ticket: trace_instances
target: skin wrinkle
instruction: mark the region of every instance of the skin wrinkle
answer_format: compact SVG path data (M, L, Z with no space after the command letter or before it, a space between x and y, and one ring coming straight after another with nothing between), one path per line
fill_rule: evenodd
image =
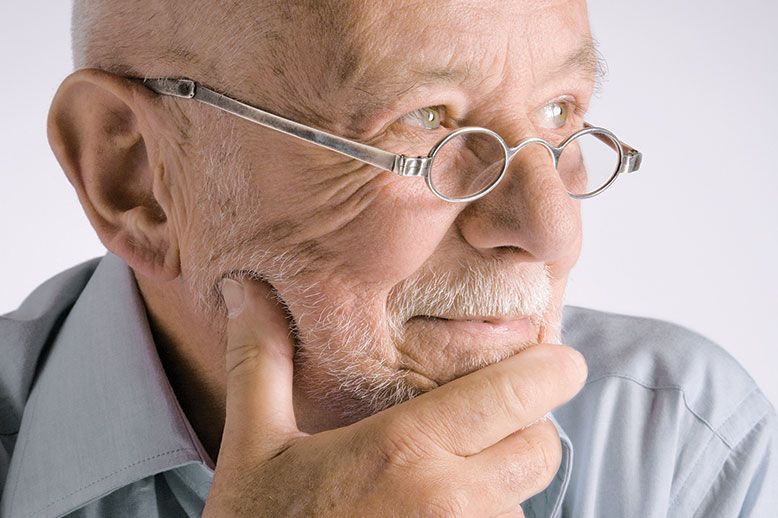
M309 414L298 415L302 429L309 431L343 425L410 398L441 383L516 353L531 342L558 340L559 310L568 270L579 254L578 204L568 199L547 160L533 153L489 196L469 205L450 205L432 196L422 180L396 177L191 101L167 98L160 102L159 156L174 199L169 221L180 251L180 287L138 277L141 291L162 331L159 347L174 347L194 365L221 365L225 308L216 284L223 276L261 278L272 284L289 313L295 338L295 398L311 403ZM366 136L359 131L375 121L353 120L368 107L381 109L387 121L400 108L392 84L424 101L436 94L436 102L454 103L470 122L493 128L509 139L534 129L528 110L548 99L523 79L541 73L574 48L588 30L581 2L556 3L577 14L563 19L552 9L541 13L559 26L550 41L527 38L526 7L519 3L468 3L397 2L377 10L372 2L361 2L345 17L343 2L327 2L320 14L310 11L317 2L287 2L281 12L252 3L224 2L231 10L217 18L180 1L169 2L164 15L134 19L126 10L128 32L107 31L110 0L76 0L91 7L101 29L90 33L99 41L78 60L144 76L187 75L241 100L318 127L345 129L344 133L396 152L411 148L408 131ZM479 314L506 312L532 315L532 339L493 344L429 329L408 319L426 312L446 313L457 310ZM188 392L202 373L193 372L175 388L177 394L189 398L196 413L198 397L214 401L224 395L210 393L220 383L208 377L209 393ZM584 97L589 88L578 79L565 79L552 89ZM428 81L412 81L409 76L395 73L404 63L407 71L432 74ZM199 336L186 328L195 321L208 323L207 335ZM175 289L176 318L170 316L174 303L153 303ZM198 433L215 419L204 415L194 425ZM439 32L459 34L458 38L439 38ZM375 100L389 97L391 106L381 106ZM415 132L421 142L437 140ZM174 32L166 32L175 19L180 21ZM198 55L193 63L178 62ZM422 58L435 66L422 67Z
M370 171L370 166L351 160L345 160L332 166L312 168L306 180L310 187L317 189L321 192L325 204L334 205L344 203L348 198L367 186L383 180L383 175L376 175L374 171ZM343 173L335 177L327 178L333 174L326 169L330 167L337 167ZM380 190L380 186L376 186L374 190ZM335 180L339 183L331 183Z
M190 191L186 182L178 182L175 174L163 174L157 177L166 180L164 184L170 196L175 199L186 200L185 204L178 202L174 207L176 214L171 223L176 226L176 233L181 236L192 236L197 234L196 219L191 209L196 206L196 201L199 191ZM187 159L183 158L189 155L192 151L185 140L178 138L166 139L165 153L166 157L165 163L171 164L171 170L182 171ZM161 168L167 173L170 169Z
M278 221L267 230L273 238L285 244L287 239L324 241L331 235L350 223L374 197L379 194L386 179L383 175L361 165L357 170L347 170L334 176L331 170L311 170L305 176L303 184L304 190L300 190L299 205L306 206L305 199L309 197L305 191L317 190L318 209L314 212L303 214L294 214L293 219ZM305 224L299 224L296 220L305 221L309 220L330 221L330 225L321 225L315 229L316 235L311 237ZM351 168L354 162L346 162ZM371 178L367 183L364 178Z
M339 113L342 109L342 103L333 104L333 98L338 90L332 78L332 71L341 67L346 30L336 19L350 19L334 15L338 10L327 2L297 2L278 4L280 23L291 28L276 38L271 54L281 57L276 63L284 63L282 69L275 71L283 85L283 115L320 128L335 131L343 130L336 124L340 119ZM312 67L299 67L293 53L300 51L295 40L284 36L289 33L292 37L301 32L309 32L319 43L316 53L327 57ZM319 87L315 89L304 89L299 85L315 84ZM356 15L356 11L349 13L352 17Z
M370 117L400 97L424 84L429 84L435 80L444 80L454 83L460 82L469 76L468 70L457 69L444 65L431 71L427 66L420 69L396 64L396 58L391 51L385 51L379 59L376 54L380 45L374 41L371 46L366 46L362 53L357 54L360 65L355 67L351 75L340 79L337 89L351 89L366 94L366 98L359 97L359 101L364 104L362 108L351 113L350 124L364 127L358 123L359 119ZM436 13L430 13L431 16L418 15L404 16L403 11L415 8L421 4L411 4L386 13L385 17L401 20L406 19L420 20L435 19ZM380 40L383 32L376 26L381 22L381 18L374 18L354 39L372 40ZM424 77L412 78L417 74ZM419 45L423 46L424 42L420 40ZM386 93L390 88L394 91ZM386 48L391 49L389 44Z
M350 41L350 34L353 30L354 24L352 20L360 18L362 10L359 6L353 4L348 17L341 16L337 6L328 6L329 2L321 4L328 7L327 12L322 16L318 15L316 25L324 27L323 33L330 36L326 41L335 43L328 50L327 55L334 60L331 67L334 71L324 83L328 86L323 89L315 89L325 97L327 93L342 91L344 78L348 78L360 66L360 58Z
M380 193L370 183L366 184L356 185L353 193L349 193L344 189L332 189L333 195L343 199L326 198L323 206L323 210L337 217L333 220L321 212L308 215L305 219L315 219L332 220L331 226L320 227L316 228L316 237L306 238L307 229L294 220L284 220L274 224L265 231L282 244L292 237L303 242L299 245L302 250L317 250L316 258L320 261L327 257L323 251L326 247L325 242L331 235L343 229ZM343 179L352 183L357 183L349 178L344 177ZM300 255L312 255L302 253Z

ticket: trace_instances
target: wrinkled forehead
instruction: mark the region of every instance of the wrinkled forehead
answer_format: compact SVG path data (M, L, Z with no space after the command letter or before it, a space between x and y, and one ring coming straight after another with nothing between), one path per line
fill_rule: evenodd
M267 86L287 99L286 105L300 104L320 108L324 105L361 105L360 113L384 106L412 88L435 83L455 83L463 88L493 88L501 82L517 83L527 87L571 61L586 63L592 53L585 0L492 0L466 1L438 0L431 2L404 0L366 1L348 0L282 1L273 10L272 20L262 16L243 21L246 30L255 32L269 61L252 59L251 50L243 56L248 81L254 76L258 85ZM332 118L325 111L317 113L322 119Z
M398 80L432 72L448 77L452 70L462 72L469 68L474 73L490 70L495 59L531 65L533 60L543 62L565 52L588 33L585 3L578 0L547 2L520 0L454 1L416 2L405 0L396 0L385 4L376 2L363 5L358 15L347 22L341 21L347 25L338 36L345 39L335 42L343 50L352 53L347 66L341 69L341 80L368 80L394 78Z

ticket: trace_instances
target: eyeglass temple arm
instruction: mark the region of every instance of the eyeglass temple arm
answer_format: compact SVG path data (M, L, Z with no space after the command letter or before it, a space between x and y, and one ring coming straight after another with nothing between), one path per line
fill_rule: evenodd
M620 140L619 141L624 153L621 167L619 172L629 173L637 171L639 169L642 162L642 153ZM616 151L613 141L606 136L595 133L594 135L603 142ZM596 127L585 121L584 126L586 128Z
M420 175L414 172L415 160L377 148L322 131L256 108L212 90L186 78L174 79L143 79L143 84L157 93L181 98L194 99L268 128L287 134L369 164L384 170L402 175Z

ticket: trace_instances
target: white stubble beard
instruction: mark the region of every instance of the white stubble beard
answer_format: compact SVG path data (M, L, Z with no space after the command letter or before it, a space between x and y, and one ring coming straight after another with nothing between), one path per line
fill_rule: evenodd
M514 272L492 260L438 273L427 271L408 278L390 290L386 304L369 305L362 301L354 306L329 305L336 308L301 332L297 366L307 395L347 422L353 422L410 399L424 392L412 379L407 370L398 368L397 353L406 341L406 322L415 315L440 315L460 313L476 315L529 315L540 334L535 339L521 345L520 349L538 342L559 343L558 310L552 300L551 278L548 268L536 264ZM475 348L473 354L465 359L467 373L497 362L516 354L516 349L488 351Z
M423 271L401 282L380 297L350 305L327 298L315 283L304 285L295 278L300 268L294 258L257 249L257 243L242 242L259 220L259 206L248 198L251 192L248 170L239 163L237 146L227 144L218 152L205 157L206 179L199 213L203 215L203 231L197 234L188 263L181 262L196 311L214 324L222 334L225 328L225 308L215 285L224 274L238 269L248 276L259 278L285 285L287 298L297 300L294 330L296 337L295 376L309 399L346 422L352 422L413 398L424 391L409 379L408 370L398 369L396 351L405 341L405 325L412 316L457 313L488 315L503 314L530 315L540 331L537 342L560 343L560 310L553 301L550 270L536 263L525 264L523 270L512 271L494 261L460 262L456 267L443 272ZM515 353L511 351L492 351L487 354L477 351L467 359L468 372L500 361ZM297 327L304 311L316 316L306 328ZM233 218L225 215L230 206L243 212Z

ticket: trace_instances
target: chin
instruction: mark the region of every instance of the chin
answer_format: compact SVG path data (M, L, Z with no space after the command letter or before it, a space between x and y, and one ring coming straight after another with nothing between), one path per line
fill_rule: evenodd
M308 330L300 324L295 357L295 383L306 399L325 413L330 414L344 424L349 424L416 397L430 388L419 383L413 372L403 367L398 353L386 331L386 326L364 318L355 318L354 314L335 317L334 311L325 322L320 322Z
M285 300L295 322L295 384L305 398L322 412L335 416L342 422L350 423L411 399L452 380L516 354L533 344L557 340L559 316L548 270L541 265L517 270L496 263L486 263L483 267L466 269L469 274L422 275L406 280L384 292L359 291L359 300L352 295L356 290L328 292L321 283L314 299Z
M509 357L540 341L541 337L548 335L545 322L533 318L516 326L465 324L432 321L422 318L411 318L406 322L400 335L392 334L392 326L366 312L364 304L361 311L354 307L352 312L343 306L329 314L329 318L308 329L301 325L298 329L295 363L295 382L304 397L322 413L331 416L342 426L352 423L413 398L452 380Z

